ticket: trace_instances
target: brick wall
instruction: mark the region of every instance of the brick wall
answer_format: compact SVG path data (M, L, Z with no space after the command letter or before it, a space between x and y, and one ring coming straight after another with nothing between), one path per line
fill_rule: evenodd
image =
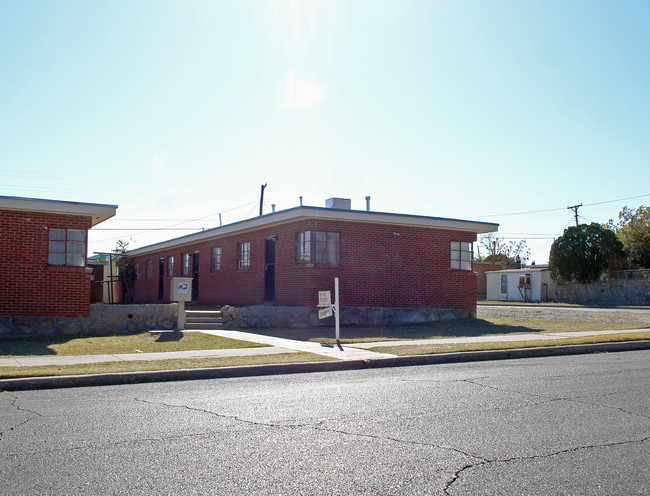
M48 228L54 228L87 230L92 226L90 217L75 216L6 210L0 210L0 315L82 316L88 315L90 306L90 275L85 272L85 267L48 266Z
M265 243L268 237L276 236L276 273L274 305L316 305L318 290L334 290L334 277L339 277L341 304L348 306L447 308L452 309L474 309L476 305L476 277L473 271L450 270L450 241L473 242L477 236L472 232L317 219L308 219L231 235L179 248L131 257L131 262L139 262L140 276L134 287L134 302L158 302L158 259L165 257L164 290L164 302L169 300L168 256L175 256L175 276L182 276L182 259L184 253L199 251L199 304L254 305L264 303ZM297 242L298 232L309 231L340 232L340 267L311 266L297 263ZM238 244L251 242L251 268L241 270L237 268ZM215 246L222 247L222 266L220 272L210 273L211 249ZM152 260L152 279L145 279L146 260Z

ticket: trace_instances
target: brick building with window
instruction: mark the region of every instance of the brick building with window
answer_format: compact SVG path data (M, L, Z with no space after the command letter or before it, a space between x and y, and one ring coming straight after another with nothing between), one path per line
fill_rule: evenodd
M497 230L498 224L432 217L335 208L299 206L129 251L129 258L139 269L134 286L134 302L169 302L170 276L193 277L193 302L206 305L314 307L318 304L318 291L332 289L335 276L340 279L340 302L343 315L347 309L431 309L448 310L460 316L474 316L476 309L476 276L472 269L472 248L478 234Z
M87 243L87 233L90 228L115 215L117 206L96 204L0 196L0 315L21 316L88 316L90 309L90 283L92 270L86 269Z

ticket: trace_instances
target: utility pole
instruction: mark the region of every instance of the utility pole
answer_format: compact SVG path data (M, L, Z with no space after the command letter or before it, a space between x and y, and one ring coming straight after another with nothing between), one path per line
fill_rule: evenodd
M584 205L581 203L582 204L571 206L569 206L566 208L574 211L576 227L578 226L578 208L579 208Z
M261 193L259 211L259 212L260 217L263 213L263 208L264 190L268 184L266 183L262 185L261 186Z

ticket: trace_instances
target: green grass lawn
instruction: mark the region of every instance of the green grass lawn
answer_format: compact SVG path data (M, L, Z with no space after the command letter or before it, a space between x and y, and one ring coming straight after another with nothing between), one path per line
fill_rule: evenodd
M467 319L408 325L367 327L345 327L341 329L341 343L347 343L418 339L482 336L489 335L586 331L616 330L646 328L650 323L646 322L630 321L615 323L604 320L600 321L586 321L575 318L569 318L561 320L535 320L527 319L482 317L475 319ZM335 344L333 329L319 328L301 331L302 336L293 339L304 339L325 344Z
M233 349L266 346L261 344L227 338L196 332L168 332L157 334L145 333L94 337L56 338L34 338L6 339L0 340L0 358L23 356L66 355L89 355L178 351L208 349Z
M128 361L56 366L12 367L0 367L0 379L5 379L25 377L42 377L68 375L99 374L144 371L173 370L185 369L223 367L291 363L325 361L330 361L336 359L305 352L235 357L210 358L174 359L151 361Z
M571 338L545 339L534 339L522 341L508 342L504 341L498 342L431 345L415 345L383 346L370 348L370 351L393 354L400 356L458 352L465 351L500 350L509 349L569 345L645 340L650 339L650 330L649 331L635 332Z

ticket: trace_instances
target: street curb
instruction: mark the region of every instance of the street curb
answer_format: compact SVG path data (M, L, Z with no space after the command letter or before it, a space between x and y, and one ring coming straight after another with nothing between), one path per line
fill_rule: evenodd
M407 366L411 366L542 357L640 350L650 349L650 340L602 343L496 350L447 353L361 360L351 360L260 365L214 368L187 369L100 374L8 379L0 380L0 391L12 391L144 383L175 381L211 379L340 371Z

